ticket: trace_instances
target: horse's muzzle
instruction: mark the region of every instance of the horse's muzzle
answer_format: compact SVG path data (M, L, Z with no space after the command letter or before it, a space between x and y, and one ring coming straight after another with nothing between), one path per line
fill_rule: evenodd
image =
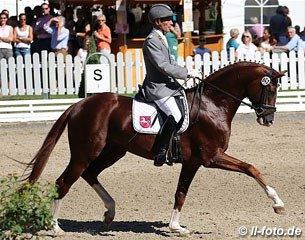
M272 125L274 121L274 114L276 110L276 108L274 107L267 107L269 108L259 109L262 111L256 111L257 117L257 121L260 125L264 126L268 126L268 127Z

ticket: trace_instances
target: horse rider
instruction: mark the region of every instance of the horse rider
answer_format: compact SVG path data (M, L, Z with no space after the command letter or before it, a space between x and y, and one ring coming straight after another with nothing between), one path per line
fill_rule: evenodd
M154 166L161 166L165 163L172 166L172 162L167 157L167 152L169 147L169 143L172 136L177 130L178 124L182 118L182 114L174 98L182 95L183 87L175 79L184 79L191 77L199 76L199 72L195 70L188 71L186 68L179 66L170 54L167 41L165 36L167 32L169 32L173 24L172 19L174 13L168 5L164 4L154 4L151 8L148 14L149 21L153 26L152 30L145 40L143 46L143 53L146 69L146 75L142 87L146 101L150 102L154 101L163 113L164 112L167 117L161 127L156 140L156 153L154 157Z

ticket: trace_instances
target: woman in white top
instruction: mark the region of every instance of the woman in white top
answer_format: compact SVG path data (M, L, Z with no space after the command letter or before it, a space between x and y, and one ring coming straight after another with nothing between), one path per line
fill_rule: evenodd
M14 42L15 46L14 51L16 57L22 55L20 56L24 56L27 54L31 54L31 49L30 51L31 45L31 43L33 39L33 28L30 26L26 24L27 18L26 20L26 15L23 13L19 15L19 26L16 26L14 29Z
M254 59L255 53L258 49L257 48L252 42L252 36L250 32L249 31L245 31L242 35L242 42L238 47L236 51L237 53L238 59Z
M88 55L89 48L90 36L86 35L88 36L85 36L83 43L83 47L78 50L77 55L80 59L83 66L84 66L86 59Z
M13 57L12 44L11 44L13 40L13 29L11 26L7 25L8 15L4 12L3 11L0 15L0 61L3 57L4 58L8 60L11 57Z

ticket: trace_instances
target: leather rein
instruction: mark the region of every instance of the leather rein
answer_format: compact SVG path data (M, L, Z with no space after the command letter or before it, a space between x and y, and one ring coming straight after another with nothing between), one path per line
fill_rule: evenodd
M273 69L270 68L268 75L262 78L261 83L262 90L259 102L256 104L248 103L224 90L213 84L204 79L198 78L200 77L194 77L201 82L197 85L197 87L192 100L190 112L191 112L194 106L195 98L195 97L198 93L199 97L199 102L196 114L195 120L191 122L191 125L198 121L200 109L201 108L202 96L204 88L204 84L206 84L218 91L230 97L239 102L244 104L254 110L258 118L259 117L260 117L268 115L275 112L276 111L276 107L268 104L265 104L264 101L267 94L268 89L267 88L269 84L277 84L273 82L272 83L271 78L273 73Z

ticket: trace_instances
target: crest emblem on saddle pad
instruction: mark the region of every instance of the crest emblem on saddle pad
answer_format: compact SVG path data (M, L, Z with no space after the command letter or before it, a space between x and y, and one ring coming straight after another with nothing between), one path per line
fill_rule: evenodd
M149 128L151 124L151 116L139 116L140 123L141 127L145 128Z
M271 81L270 77L266 76L262 78L261 81L262 85L265 86L269 85Z

